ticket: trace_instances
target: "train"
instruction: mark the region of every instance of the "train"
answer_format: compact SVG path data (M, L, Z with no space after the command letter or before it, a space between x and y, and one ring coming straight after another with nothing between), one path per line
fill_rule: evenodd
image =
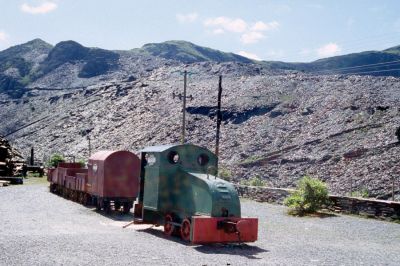
M233 184L218 177L217 156L206 148L191 144L172 144L147 147L140 151L138 156L128 151L100 151L91 156L86 167L76 163L61 163L55 168L48 169L48 180L50 184L50 191L86 205L95 205L97 210L109 211L114 210L129 213L134 207L133 218L135 223L163 225L165 234L169 236L178 236L185 241L195 244L247 242L256 242L258 235L258 218L252 217L242 217L239 196Z

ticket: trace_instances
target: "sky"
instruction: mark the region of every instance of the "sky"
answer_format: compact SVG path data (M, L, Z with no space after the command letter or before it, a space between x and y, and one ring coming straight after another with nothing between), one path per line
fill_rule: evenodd
M60 41L73 40L89 47L96 47L113 50L127 50L140 47L147 43L155 43L170 40L183 40L222 51L235 53L258 60L274 60L290 62L308 62L321 58L369 50L382 50L400 44L400 1L396 0L266 0L163 0L142 1L128 0L0 0L0 50L38 38L54 45Z

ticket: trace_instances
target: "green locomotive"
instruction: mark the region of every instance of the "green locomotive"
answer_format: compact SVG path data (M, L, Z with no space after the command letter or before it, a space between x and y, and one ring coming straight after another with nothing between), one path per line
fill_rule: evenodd
M140 186L138 202L135 206L135 221L159 225L164 225L164 231L167 235L178 234L184 239L193 243L232 242L252 242L257 240L258 218L241 218L240 202L237 192L232 184L217 177L217 157L207 149L189 144L182 145L168 145L148 147L141 151L141 169Z

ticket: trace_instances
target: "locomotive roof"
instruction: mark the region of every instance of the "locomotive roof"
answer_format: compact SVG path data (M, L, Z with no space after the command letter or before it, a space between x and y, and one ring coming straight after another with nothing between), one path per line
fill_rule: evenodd
M189 143L182 144L178 143L174 144L160 145L146 147L143 149L139 151L142 152L163 152L171 148L181 146L193 146L197 147L202 148L202 147Z
M109 156L114 153L118 151L102 150L104 151L99 151L91 155L89 159L92 160L104 160Z
M175 146L177 146L180 144L168 144L166 145L162 145L152 146L146 147L139 152L162 152L167 150Z

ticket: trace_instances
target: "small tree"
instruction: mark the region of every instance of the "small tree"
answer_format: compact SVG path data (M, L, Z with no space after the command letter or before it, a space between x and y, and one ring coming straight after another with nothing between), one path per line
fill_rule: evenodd
M309 213L314 213L321 209L323 206L329 202L328 196L328 192L326 184L318 179L312 178L308 176L304 176L298 183L296 191L289 196L285 199L284 204L292 209L288 212L291 214L298 215L303 215Z
M63 156L59 154L53 154L50 158L50 159L48 163L49 166L52 167L57 167L59 162L65 162L65 160Z

